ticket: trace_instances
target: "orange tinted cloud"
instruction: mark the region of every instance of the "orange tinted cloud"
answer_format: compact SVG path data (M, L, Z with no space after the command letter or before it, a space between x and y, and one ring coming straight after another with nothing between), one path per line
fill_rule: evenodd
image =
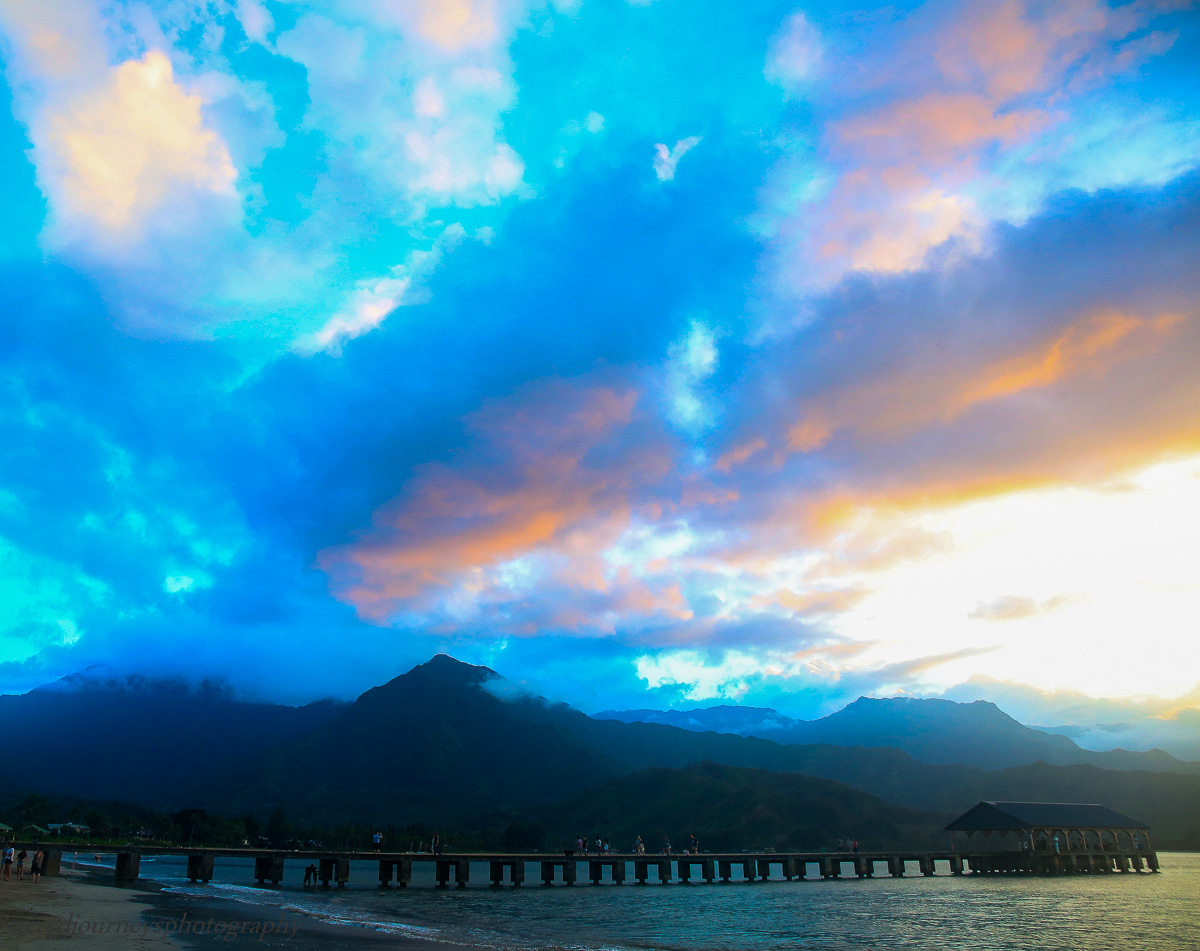
M822 204L803 209L804 251L815 274L827 282L853 270L899 274L925 265L929 251L955 240L967 248L978 248L988 217L995 217L1005 198L985 204L978 199L1011 186L1009 172L990 183L988 173L1000 160L1070 118L1069 97L1170 48L1175 35L1165 32L1136 35L1171 5L1131 3L1112 9L1101 0L1076 0L1047 4L1013 0L981 0L951 10L928 5L898 21L898 37L876 49L877 61L862 82L865 104L857 109L853 103L827 128L826 145L830 166L840 173ZM890 101L879 102L879 89L900 89Z
M842 589L818 589L798 592L789 588L780 589L772 593L760 596L752 601L752 607L760 609L774 604L796 614L807 616L834 614L848 610L862 601L869 593L866 588L855 587Z
M874 112L852 117L836 125L832 132L841 142L854 145L870 153L870 161L875 163L883 159L908 160L920 163L938 163L958 160L970 150L993 143L1010 143L1026 137L1046 120L1042 114L1030 110L999 111L996 103L978 94L931 92L917 98L892 104ZM883 174L884 182L893 188L922 181L913 169L901 166L887 169Z
M503 565L534 556L559 584L576 589L607 593L611 584L601 557L629 525L634 510L629 496L638 486L662 480L670 466L661 451L634 446L621 455L592 464L588 455L619 435L630 424L638 394L606 387L576 388L566 383L535 384L512 398L487 405L468 420L478 453L451 464L426 465L417 475L406 494L376 514L374 527L359 541L323 552L318 563L331 575L337 596L355 605L361 615L379 621L400 610L444 597L505 601L519 596L523 567L513 567L507 576ZM629 604L679 616L687 610L677 592L641 590L631 583L612 596L629 598Z
M766 447L766 441L759 436L735 447L720 455L714 464L715 469L724 473L728 473L735 467L745 462L753 455Z
M846 431L873 437L891 437L956 420L975 406L1013 396L1027 390L1049 387L1081 375L1105 372L1122 359L1158 346L1185 317L1175 313L1145 318L1110 309L1087 316L1046 342L1039 343L1014 356L992 361L977 367L961 365L907 366L863 385L833 393L811 404L788 430L787 443L792 451L807 452L822 448L836 432Z

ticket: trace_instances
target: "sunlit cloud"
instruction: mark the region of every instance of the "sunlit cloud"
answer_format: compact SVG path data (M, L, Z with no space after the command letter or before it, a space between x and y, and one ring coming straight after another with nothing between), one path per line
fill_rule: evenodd
M147 220L165 206L178 207L177 192L232 198L237 175L223 140L204 125L199 97L187 94L175 81L169 59L160 51L150 51L143 59L124 62L113 71L110 84L99 92L51 114L47 121L46 149L52 153L48 186L59 198L57 206L65 228L71 229L76 219L97 227L109 237L135 237Z

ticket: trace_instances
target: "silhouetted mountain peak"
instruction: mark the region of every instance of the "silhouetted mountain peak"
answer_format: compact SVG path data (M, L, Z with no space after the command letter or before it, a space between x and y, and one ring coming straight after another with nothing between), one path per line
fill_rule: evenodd
M460 661L448 654L438 653L426 662L413 668L406 676L419 676L451 681L464 684L481 684L494 679L502 679L499 674L485 666L473 665Z
M924 721L948 719L973 721L979 723L989 722L1007 725L1020 725L1017 721L990 701L981 700L965 703L938 698L893 697L886 698L861 697L825 719L836 718L849 720L857 718L885 716Z

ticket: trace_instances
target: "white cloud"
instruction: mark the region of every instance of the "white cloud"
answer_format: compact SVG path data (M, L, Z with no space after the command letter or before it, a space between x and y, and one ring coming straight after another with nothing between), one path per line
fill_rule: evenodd
M445 251L455 246L465 238L465 231L459 224L448 226L429 249L413 252L404 263L393 267L387 275L363 280L348 294L340 307L321 329L297 342L296 349L302 352L313 353L320 351L339 354L344 343L374 330L398 307L424 301L425 295L414 285L434 270ZM487 235L480 235L482 241Z
M689 650L663 651L656 656L644 655L635 660L637 676L646 682L649 689L678 685L688 687L683 698L691 700L703 700L717 698L736 698L746 692L748 679L762 676L766 664L761 660L739 652L727 651L718 662L710 660L698 652Z
M674 180L676 169L681 157L701 142L701 136L691 136L686 138L678 140L670 150L665 144L661 143L656 144L653 165L656 176L660 182Z
M819 71L823 57L823 44L819 33L809 21L803 11L797 11L786 20L782 29L771 42L764 70L765 78L791 91L811 80Z
M235 8L235 14L246 35L250 40L264 44L274 28L273 19L261 0L237 0Z
M670 404L670 415L676 423L687 428L694 428L709 422L709 411L698 391L698 387L715 372L719 357L715 337L707 327L698 321L692 321L687 336L670 347L667 368L667 387Z
M305 122L326 134L332 150L382 195L401 203L397 214L419 216L426 207L487 205L521 189L525 165L502 134L502 115L515 104L517 95L506 45L518 21L519 4L504 4L490 0L421 0L412 3L383 5L353 4L330 9L328 18L311 13L301 15L293 29L278 37L277 50L307 68L310 102Z

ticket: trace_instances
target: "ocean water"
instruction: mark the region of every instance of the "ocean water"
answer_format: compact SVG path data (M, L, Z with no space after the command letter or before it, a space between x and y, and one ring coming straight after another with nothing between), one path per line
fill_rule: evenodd
M282 907L320 920L431 939L502 949L586 949L590 951L793 951L797 949L945 949L960 947L974 951L1076 951L1080 949L1160 951L1200 948L1200 854L1160 853L1162 874L1073 875L1056 877L952 876L826 880L678 884L541 886L532 863L524 887L489 888L486 865L472 866L469 888L434 889L431 867L415 866L411 887L378 889L374 862L354 863L348 888L306 889L299 885L305 862L289 863L281 888L254 885L251 861L217 860L215 881L203 887L186 882L183 859L144 857L140 869L178 895L225 899L262 906L264 918Z

